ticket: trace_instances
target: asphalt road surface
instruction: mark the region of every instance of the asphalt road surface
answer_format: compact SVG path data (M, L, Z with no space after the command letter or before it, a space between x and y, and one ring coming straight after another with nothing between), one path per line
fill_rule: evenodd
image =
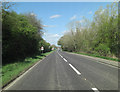
M39 63L26 73L8 86L7 88L6 86L6 90L92 90L92 92L102 92L99 90L118 90L118 69L114 67L99 63L95 61L85 57L73 54L71 54L61 51L55 51L49 55Z

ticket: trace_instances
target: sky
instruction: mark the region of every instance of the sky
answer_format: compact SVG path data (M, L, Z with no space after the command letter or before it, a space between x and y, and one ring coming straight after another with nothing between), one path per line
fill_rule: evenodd
M44 33L43 38L48 42L51 44L53 44L57 45L57 41L62 37L67 30L68 30L67 25L69 22L76 20L82 21L82 17L85 16L87 19L92 20L93 18L93 16L96 10L98 10L101 5L104 9L106 6L106 5L112 3L110 2L16 2L16 3L12 8L12 10L16 11L18 14L23 13L27 13L31 12L31 13L35 14L38 19L41 20L42 25L44 25L44 29L43 31Z

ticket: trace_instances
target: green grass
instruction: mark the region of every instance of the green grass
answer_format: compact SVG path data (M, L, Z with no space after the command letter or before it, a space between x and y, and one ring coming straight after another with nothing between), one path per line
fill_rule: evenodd
M24 60L20 62L10 63L12 64L7 64L3 66L2 67L2 84L3 86L11 80L13 79L22 72L27 69L38 61L40 60L51 53L53 51L45 53L43 53L40 57L39 55L34 57L28 58L27 58Z
M75 53L84 55L96 57L104 59L116 61L120 62L120 60L118 59L108 57L96 55L94 54L90 54L77 52L72 52Z

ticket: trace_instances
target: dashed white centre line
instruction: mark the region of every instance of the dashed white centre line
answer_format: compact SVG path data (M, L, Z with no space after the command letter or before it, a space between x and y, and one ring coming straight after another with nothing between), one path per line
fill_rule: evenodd
M64 57L62 56L58 53L62 58Z
M60 55L62 59L64 57Z
M64 58L63 57L64 61L66 61L66 62L68 61Z
M70 67L79 75L81 75L81 74L73 65L69 63ZM64 58L62 57L64 56L62 56L58 53L63 59L66 63L68 61Z
M97 88L93 88L91 89L95 92L99 92Z
M69 63L69 65L78 75L82 75L81 74L73 65ZM101 92L96 88L92 88L93 91L96 92ZM68 61L64 58L63 57L64 56L62 56L58 53L59 54L61 58L63 58L63 60L67 62Z
M63 58L63 56L62 56L58 53L60 55L61 59L62 57L64 61L66 62L68 61L64 58Z
M81 74L73 65L69 64L72 69L79 75L81 75Z

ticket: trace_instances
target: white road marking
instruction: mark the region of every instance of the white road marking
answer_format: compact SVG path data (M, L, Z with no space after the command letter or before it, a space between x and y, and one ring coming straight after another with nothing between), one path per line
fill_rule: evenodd
M60 55L62 59L64 57Z
M63 57L64 61L66 61L66 62L68 61L64 58Z
M81 74L73 65L69 64L72 69L79 75L81 75Z
M93 88L91 89L95 92L99 92L97 88Z
M64 61L66 62L68 61L64 58L63 57L63 56L58 53L61 57L61 59L62 57Z
M81 74L74 66L69 63L70 67L79 75L81 75ZM58 53L63 59L66 63L68 61L64 58L62 57L64 56L62 56Z
M115 66L105 63L102 62L95 59L97 57L95 57L84 55L72 53L68 52L70 53L67 52L66 53L70 54L79 55L77 56L88 57L85 59L88 59L89 61L89 59L93 61L94 60L95 61L99 61L96 63L99 63L113 68L120 69L119 67ZM99 59L101 59L100 57ZM111 62L113 62L112 60ZM118 64L118 66L119 66L119 65Z
M64 57L62 56L58 53L62 58Z

